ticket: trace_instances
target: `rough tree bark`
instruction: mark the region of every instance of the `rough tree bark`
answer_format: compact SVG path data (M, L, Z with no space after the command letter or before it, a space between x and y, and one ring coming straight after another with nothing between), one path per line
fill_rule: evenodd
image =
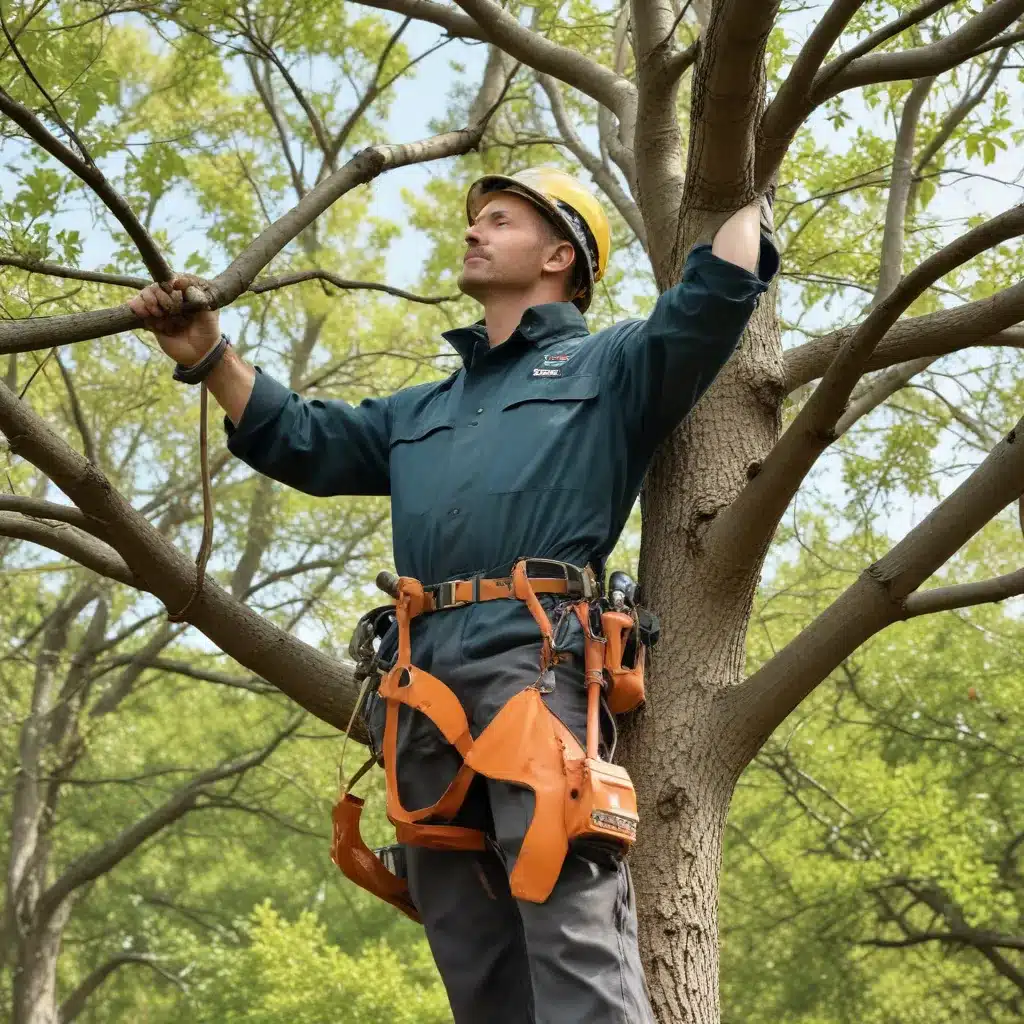
M1024 12L1024 0L996 0L927 45L875 53L878 47L950 5L927 0L861 40L836 46L864 0L835 0L822 14L777 93L767 102L763 56L780 4L724 0L695 4L700 40L683 47L676 38L688 7L663 0L635 0L615 18L613 68L535 33L493 0L457 0L460 10L429 0L362 0L367 5L433 23L451 35L492 44L483 95L489 112L500 99L494 76L520 63L536 72L568 151L590 170L628 224L639 221L659 288L675 283L688 249L772 183L796 133L815 107L849 89L905 78L917 81L903 115L877 299L863 323L783 354L772 291L760 302L738 352L700 405L657 455L643 491L642 580L646 597L663 619L663 637L651 667L647 705L624 724L621 750L637 784L643 827L632 859L641 913L641 944L660 1024L718 1024L717 893L724 826L735 782L771 731L852 650L890 623L916 614L1009 596L1024 590L1022 575L921 595L916 588L1021 492L1024 470L1020 425L1003 440L971 478L777 656L744 681L745 632L765 553L784 511L817 457L857 416L876 406L933 358L977 344L1021 346L1024 289L1019 285L983 301L924 317L899 319L914 299L949 271L986 249L1024 233L1024 208L1016 207L943 248L904 278L899 233L916 178L935 151L914 162L913 134L933 77L990 49L1006 53L1006 32ZM101 574L148 589L173 609L182 606L195 574L190 563L119 497L98 471L57 438L10 390L0 385L0 425L15 451L45 471L88 518L54 528L25 502L0 519L0 533L27 538L75 556ZM328 723L343 729L355 696L340 666L268 624L210 581L188 618L220 647ZM215 279L205 302L223 306L245 291L268 261L349 189L392 166L466 152L481 141L487 121L478 99L471 128L409 147L374 147L324 179ZM38 321L0 323L0 353L69 344L137 325L130 311L119 308ZM0 91L0 110L92 185L123 223L128 215L95 171L55 147L36 118ZM600 152L591 154L564 114L561 87L572 86L599 106ZM781 407L787 393L820 377L824 378L781 439ZM676 104L680 77L692 67L691 114L686 147ZM855 390L866 372L898 366L898 372ZM137 239L150 269L160 268L147 236ZM338 151L315 123L328 168ZM249 536L255 550L262 540L256 515Z

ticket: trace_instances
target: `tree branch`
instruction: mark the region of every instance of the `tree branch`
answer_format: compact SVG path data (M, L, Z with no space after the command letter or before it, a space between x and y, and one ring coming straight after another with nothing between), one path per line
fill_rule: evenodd
M461 295L421 296L396 287L381 283L351 280L343 278L332 272L320 269L313 269L293 272L273 277L267 277L257 280L248 289L248 293L259 294L295 284L313 280L321 280L344 290L371 290L381 292L413 302L428 304L437 304L458 300Z
M928 286L955 268L997 244L1024 233L1024 204L1020 204L972 229L921 263L873 310L843 344L811 397L768 455L758 473L711 527L708 542L716 547L723 566L753 564L767 546L786 508L816 459L835 439L835 426L876 345L903 312Z
M491 41L483 28L472 18L447 5L429 0L358 0L360 5L393 12L438 26L453 38L472 39L483 42Z
M0 512L0 535L40 545L65 556L102 576L141 590L147 589L112 547L73 526L50 524L12 512Z
M1024 594L1024 569L1012 573L982 581L932 589L911 594L904 603L904 618L911 618L936 612L1001 601Z
M107 528L108 537L134 576L130 584L154 594L166 607L179 608L193 592L196 570L193 560L170 543L112 485L102 473L56 435L32 409L0 385L0 429L7 436L12 452L31 461L87 514ZM229 596L209 576L192 606L187 619L216 645L254 673L270 681L301 706L337 729L345 729L357 695L349 668L276 626ZM36 524L33 540L52 537ZM365 735L360 725L352 738L365 743ZM80 547L73 555L89 554Z
M847 432L853 425L907 385L912 378L922 372L939 357L926 356L890 368L869 384L859 396L855 392L852 400L836 424L834 431L836 439Z
M197 680L260 694L279 693L278 688L256 676L244 677L202 668L189 662L157 657L147 657L143 652L136 654L117 655L104 662L103 669L104 673L116 667L125 666L133 666L176 674Z
M968 540L1019 496L1024 475L1024 422L1023 418L963 483L881 559L873 564L824 612L740 686L723 692L717 703L724 735L733 739L732 760L737 769L748 763L769 735L829 673L873 635L893 623L916 614L931 601L939 608L955 589L958 602L965 592L959 588L942 588L947 594L930 600L928 591L915 595L918 588L956 553ZM983 600L994 600L995 580L987 586L964 584Z
M586 147L572 126L558 84L551 76L539 74L537 79L548 98L556 125L568 149L591 175L596 183L610 200L645 248L647 244L646 229L638 206L622 188L612 171L604 166L600 158Z
M1024 348L1024 327L1016 328L1012 326L1024 318L1024 281L989 297L935 313L899 320L890 329L866 362L864 368L868 372L926 356L941 356L973 347L1004 347ZM785 352L785 389L789 393L822 376L843 346L855 334L856 328L848 326Z
M903 105L893 157L882 242L878 283L871 303L874 307L893 291L903 275L903 259L908 203L913 175L913 161L917 129L921 111L934 82L935 77L926 77L915 82Z
M89 186L123 227L134 243L147 269L155 281L165 281L173 277L173 271L160 252L154 240L138 219L124 198L118 193L91 159L81 157L57 139L29 109L0 88L0 111L16 123L39 145Z
M366 184L387 170L463 154L477 147L493 108L484 119L472 127L442 134L413 143L376 146L363 150L303 197L297 205L267 228L220 274L210 282L204 302L187 302L181 311L185 314L203 308L216 309L230 304L249 288L258 274L280 251L338 199L359 185ZM68 315L17 321L0 321L0 354L49 348L109 335L142 326L142 320L125 305L112 308Z
M913 207L922 175L934 158L941 150L958 126L964 121L971 111L981 103L996 82L1008 58L1012 48L1006 45L997 55L978 87L974 91L969 90L954 107L947 112L935 134L917 157L912 188L908 200L908 206Z
M779 0L767 0L754 4L740 0L722 0L714 6L693 76L689 163L686 175L686 194L698 209L725 212L739 209L767 187L768 180L755 182L755 144L765 98L765 47L779 8Z
M76 507L59 504L26 496L0 494L0 512L16 512L28 517L66 523L91 534L101 540L106 540L102 524L93 521Z
M164 969L154 955L143 953L123 952L117 954L91 972L72 992L59 1008L58 1020L59 1024L71 1024L85 1008L87 1001L100 986L119 968L128 964L141 964L149 967L166 980L184 990L184 985L181 979Z
M566 82L610 109L621 118L629 104L634 101L635 89L628 80L574 49L556 44L524 26L512 15L492 0L457 0L458 4L482 30L488 39L522 64ZM407 11L414 18L417 14Z
M196 808L197 802L208 787L226 779L240 776L266 761L282 742L298 728L303 716L297 714L268 744L244 757L226 762L200 773L163 803L102 846L78 858L49 887L40 897L37 912L38 920L46 921L74 891L111 870L153 836Z
M311 280L322 280L342 289L351 290L371 290L380 291L410 301L431 304L457 300L460 296L420 296L402 289L382 283L345 279L333 272L317 268L275 276L259 278L246 289L246 293L259 294ZM20 257L0 257L0 266L8 265L39 274L113 285L139 290L151 283L147 278L68 268L57 264Z
M845 55L823 68L815 78L810 91L812 108L843 91L880 82L916 79L936 75L951 69L975 53L984 52L985 44L1001 45L996 36L1024 14L1024 0L997 0L983 6L980 13L972 17L957 30L937 42L906 50L860 56L851 59Z
M1021 0L999 0L945 39L926 47L867 57L876 47L951 4L952 0L928 0L870 35L819 70L810 58L803 63L798 76L793 76L797 64L761 118L756 177L759 184L768 182L778 170L797 131L812 111L832 96L854 87L882 81L923 78L941 73L969 58L974 36L980 34L986 40L1011 23L1020 11L1007 13L1006 9L1021 5Z

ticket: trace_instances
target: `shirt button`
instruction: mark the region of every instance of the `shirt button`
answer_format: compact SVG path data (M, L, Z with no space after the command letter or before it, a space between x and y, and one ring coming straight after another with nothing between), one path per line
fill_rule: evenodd
M449 515L453 517L460 514L460 508L454 508L450 510Z

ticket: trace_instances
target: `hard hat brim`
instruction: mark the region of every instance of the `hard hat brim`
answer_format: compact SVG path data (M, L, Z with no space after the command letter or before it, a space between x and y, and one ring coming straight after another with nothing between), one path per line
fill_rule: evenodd
M576 251L577 261L581 262L584 269L584 293L573 300L583 313L590 305L594 283L594 269L589 251L584 241L577 238L577 229L568 218L547 196L510 176L492 174L480 178L471 186L466 199L467 222L472 225L492 194L503 191L519 195L529 200L564 233Z

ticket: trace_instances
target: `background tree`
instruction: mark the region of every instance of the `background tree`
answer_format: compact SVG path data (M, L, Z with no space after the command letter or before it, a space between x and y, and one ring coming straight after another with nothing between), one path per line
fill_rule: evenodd
M863 825L881 811L869 788L849 794L807 769L788 737L806 719L825 730L823 707L834 705L844 741L861 754L848 709L864 700L863 683L896 667L871 638L901 620L1016 596L1024 583L1007 540L1000 560L956 552L1008 536L1007 510L1024 488L1013 351L1024 341L1020 194L1000 184L1001 153L1019 144L1021 1L901 4L838 1L806 11L742 2L501 7L492 2L277 3L5 3L0 112L9 164L4 189L0 425L12 455L0 519L12 643L5 666L12 823L4 933L18 1024L70 1017L116 966L161 967L148 946L161 932L139 891L118 905L112 869L140 848L157 900L164 900L160 851L205 818L228 835L248 810L312 831L325 821L323 756L292 754L346 726L356 694L339 656L365 581L386 555L385 510L377 501L313 502L248 475L218 447L210 460L219 511L216 555L193 603L203 500L194 460L195 403L167 383L164 365L122 304L126 289L186 268L211 278L203 303L225 308L244 351L304 392L360 397L446 370L438 329L472 314L468 302L448 309L466 185L479 171L558 161L592 178L614 212L618 258L591 318L592 327L650 307L651 291L675 282L688 249L775 180L784 280L757 309L740 351L696 411L661 451L645 485L640 577L665 626L644 709L625 725L622 752L637 781L644 828L633 858L645 962L660 1021L718 1021L718 876L729 801L747 764L728 861L756 882L740 851L749 847L768 866L774 854L756 829L777 793L802 814L786 831L789 854L827 827L824 888L844 873L843 936L897 958L932 946L986 967L984 1005L993 1020L1019 1004L1021 944L1012 923L1021 829L996 761L978 761L989 795L999 791L998 838L972 852L1004 868L973 891L936 832L913 834L934 853L907 857L908 834ZM388 139L387 109L403 79L436 46L458 47L466 70L418 143ZM415 296L388 283L388 267L409 237L373 216L369 184L391 170L445 160L406 200L424 255ZM146 947L97 961L57 956L63 942L95 915L145 922ZM905 753L920 778L940 777L947 806L972 806L960 766ZM290 927L306 949L319 948L315 926L261 916L239 949L271 948ZM872 745L902 726L901 705L867 703ZM185 620L250 673L233 669L171 617L188 605ZM1008 715L1009 698L959 711L974 737L979 713ZM247 912L241 881L204 875L217 897L234 889L236 912ZM433 999L414 957L394 976ZM899 759L870 750L862 770L892 771ZM906 626L921 643L944 643L926 619ZM758 934L726 925L726 956ZM812 600L791 600L791 592L808 573L819 580ZM960 730L955 710L933 708L937 730ZM393 919L364 902L369 936ZM267 853L260 871L287 873L288 858ZM244 964L204 967L228 985ZM886 996L880 982L862 986L863 1007ZM287 697L332 729L298 720ZM86 568L40 560L40 546ZM960 667L968 641L948 633ZM747 786L777 787L751 805ZM750 644L751 608L767 567ZM88 210L97 238L75 227ZM342 993L348 967L331 961Z

